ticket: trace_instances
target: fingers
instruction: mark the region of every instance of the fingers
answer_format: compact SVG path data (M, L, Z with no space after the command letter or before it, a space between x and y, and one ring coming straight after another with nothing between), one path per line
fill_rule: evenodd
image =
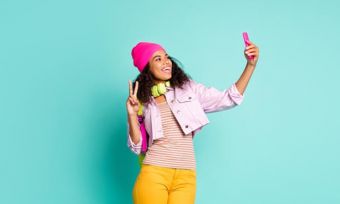
M257 51L257 48L249 48L251 49L246 49L245 52L252 52Z
M257 46L252 42L248 40L247 43L250 45L246 46L246 50L252 48L256 48Z
M255 44L250 44L252 45L247 46L244 51L245 54L250 55L256 55L258 53L258 49Z
M128 81L129 85L129 95L131 96L133 93L132 89L132 85L131 80Z
M255 50L253 51L246 51L245 54L250 55L248 54L252 55L257 53L257 51Z
M134 105L138 104L138 101L134 98L130 96L129 98L128 98L131 104Z
M254 45L250 45L246 47L245 50L251 49L252 48L256 48L256 46Z
M134 98L129 97L129 101L131 105L132 103L134 106L135 103L133 99Z
M138 81L135 82L135 86L133 91L133 86L131 80L128 81L129 85L129 96L132 96L137 97L137 94L139 85Z
M136 81L134 90L134 94L133 95L137 97L138 87L139 85L138 81Z

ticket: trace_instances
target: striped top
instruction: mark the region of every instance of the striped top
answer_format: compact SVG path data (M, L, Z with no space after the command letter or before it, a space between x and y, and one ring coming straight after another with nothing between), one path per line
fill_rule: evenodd
M192 133L185 135L173 114L166 101L162 103L158 103L159 110L160 110L162 126L164 137L153 141L153 143L149 146L144 160L143 161L144 164L148 164L165 167L171 168L190 169L195 169L196 164L193 144Z

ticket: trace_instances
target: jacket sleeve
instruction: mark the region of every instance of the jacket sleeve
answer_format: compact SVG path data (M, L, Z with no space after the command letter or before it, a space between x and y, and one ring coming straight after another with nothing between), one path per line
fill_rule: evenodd
M127 144L130 150L136 154L139 155L141 153L142 143L142 138L141 136L138 144L136 144L132 141L131 136L129 133L129 123L127 123Z
M215 89L217 88L211 87L207 87L204 85L200 83L198 83L192 80L190 80L190 82L191 86L195 93L198 98L199 101L205 112L215 112L233 108L234 107L241 104L243 100L243 95L238 91L236 86L234 82L229 88L222 91Z

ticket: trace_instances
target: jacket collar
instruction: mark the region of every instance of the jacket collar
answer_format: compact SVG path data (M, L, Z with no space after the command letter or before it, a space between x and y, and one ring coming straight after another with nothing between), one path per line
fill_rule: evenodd
M185 87L183 87L187 85L185 85L181 88L177 87L166 87L167 91L165 94L166 95L170 94L174 94L173 97L174 100L178 98L180 98L185 95L186 91L185 93ZM153 96L150 103L151 104L156 105L156 102ZM173 92L175 93L170 93Z

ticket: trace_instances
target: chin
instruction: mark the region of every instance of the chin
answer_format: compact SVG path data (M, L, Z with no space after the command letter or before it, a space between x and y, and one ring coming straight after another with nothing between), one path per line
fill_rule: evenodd
M168 77L164 80L169 80L173 77L171 75L170 77Z
M160 77L159 79L163 81L169 80L173 77L171 76L167 77Z

